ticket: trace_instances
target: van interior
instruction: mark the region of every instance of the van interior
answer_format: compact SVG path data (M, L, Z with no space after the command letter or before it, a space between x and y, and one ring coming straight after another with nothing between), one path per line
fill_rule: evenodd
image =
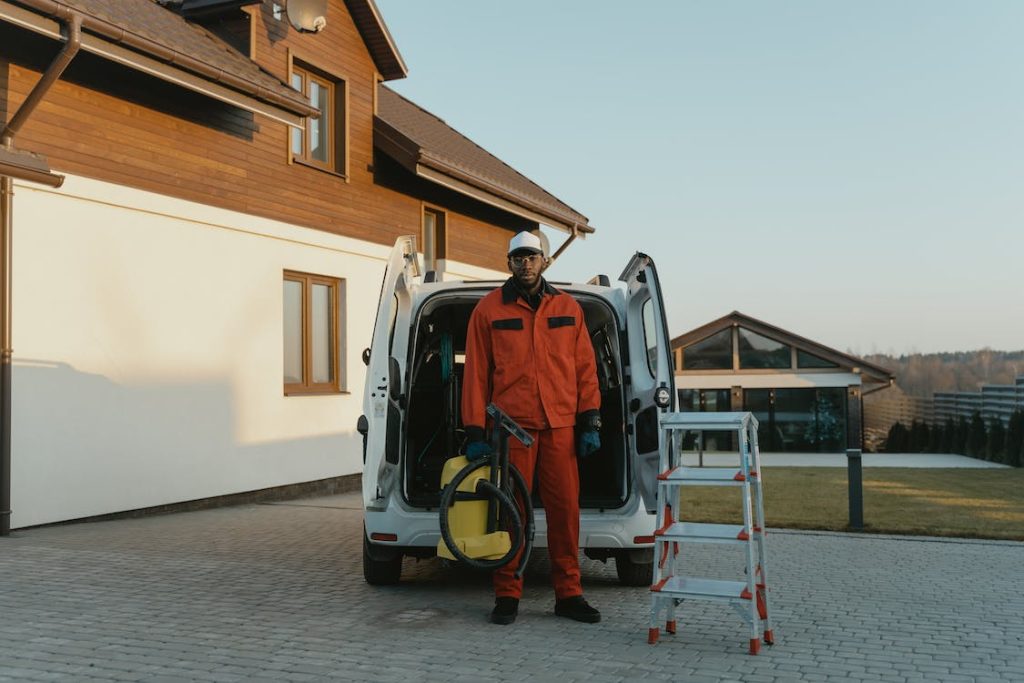
M431 508L439 506L441 474L445 461L463 449L464 435L460 407L466 333L471 312L482 294L462 293L438 294L424 303L417 316L412 343L404 438L404 488L406 500L413 506ZM577 299L581 305L595 352L601 395L601 449L579 462L581 508L613 509L622 506L628 496L629 475L624 432L624 399L617 320L610 306L599 298L580 295ZM534 503L543 505L534 486Z

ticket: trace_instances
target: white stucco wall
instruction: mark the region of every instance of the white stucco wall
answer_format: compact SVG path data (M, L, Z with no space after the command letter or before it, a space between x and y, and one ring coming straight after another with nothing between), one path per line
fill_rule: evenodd
M14 269L12 417L12 524L14 528L356 473L361 470L361 439L354 427L361 411L364 374L360 353L369 344L388 247L69 175L63 188L51 190L17 184L14 205ZM284 397L282 387L282 271L289 269L344 279L343 395ZM449 262L449 275L494 278L502 274Z

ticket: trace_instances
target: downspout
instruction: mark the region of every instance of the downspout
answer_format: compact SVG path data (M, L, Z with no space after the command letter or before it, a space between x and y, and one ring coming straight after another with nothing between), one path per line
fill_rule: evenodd
M11 465L12 341L12 295L13 277L12 272L13 194L13 177L3 176L0 180L0 296L0 404L0 536L8 536L10 532L11 502ZM59 17L67 22L67 38L64 46L0 134L0 142L5 150L12 151L14 138L52 86L61 76L79 50L81 42L81 15L66 10Z
M567 240L553 253L549 260L553 263L569 246L578 236L579 234L578 224L574 223L571 229L571 232Z

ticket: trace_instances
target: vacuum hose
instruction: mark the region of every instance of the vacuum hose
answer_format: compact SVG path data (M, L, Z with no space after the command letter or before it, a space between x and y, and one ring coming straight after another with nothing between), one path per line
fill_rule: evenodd
M523 552L515 573L516 579L521 577L533 548L534 532L533 508L529 490L521 473L510 462L508 469L510 482L499 487L486 479L479 479L475 493L458 492L459 487L466 477L479 468L491 466L491 459L500 457L495 453L479 460L471 462L456 474L443 490L440 499L440 532L445 545L458 560L476 569L491 570L507 565L521 548ZM453 539L449 524L449 510L458 498L478 500L484 496L496 499L502 513L501 518L507 521L511 538L511 547L505 555L496 559L478 559L469 557L462 552ZM513 493L513 488L523 502L524 509L522 518Z

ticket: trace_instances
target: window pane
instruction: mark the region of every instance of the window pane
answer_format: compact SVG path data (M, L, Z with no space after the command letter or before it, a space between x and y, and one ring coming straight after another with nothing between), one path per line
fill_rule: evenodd
M301 157L303 153L303 136L304 132L301 128L291 127L291 149L293 155ZM298 73L293 73L291 80L292 87L299 92L303 92L303 76Z
M838 364L826 360L810 353L797 349L797 362L798 368L838 368Z
M817 450L813 434L815 422L815 389L775 389L774 418L774 435L781 443L775 445L778 450L790 452L813 452Z
M743 328L739 328L739 356L741 368L791 368L791 353L790 346Z
M436 241L436 214L431 211L425 210L423 218L423 250L425 266L427 270L434 270L436 255L435 249Z
M283 294L284 366L284 384L295 384L302 383L302 351L303 347L302 330L302 283L285 279Z
M314 81L310 81L310 102L320 110L320 117L310 120L310 157L316 160L327 162L329 157L328 123L332 114L329 107L329 89Z
M312 375L312 383L328 383L333 381L333 338L331 321L332 304L331 287L320 284L312 284L311 307Z
M727 412L731 411L731 398L729 389L710 389L702 391L704 404L704 410L707 412Z
M678 391L679 397L679 411L684 412L700 412L700 391L695 389L681 389Z
M658 350L657 329L654 318L653 303L649 298L644 304L642 314L645 341L647 352L647 362L652 377L657 377Z
M733 365L732 338L731 329L727 329L686 347L683 351L683 369L732 369Z
M815 420L807 435L808 441L815 445L815 450L819 452L841 452L845 451L846 435L846 390L842 388L819 388L816 393L815 414Z
M744 410L751 412L758 421L758 441L759 449L765 451L778 449L772 436L770 421L771 411L771 389L746 389L744 393Z

